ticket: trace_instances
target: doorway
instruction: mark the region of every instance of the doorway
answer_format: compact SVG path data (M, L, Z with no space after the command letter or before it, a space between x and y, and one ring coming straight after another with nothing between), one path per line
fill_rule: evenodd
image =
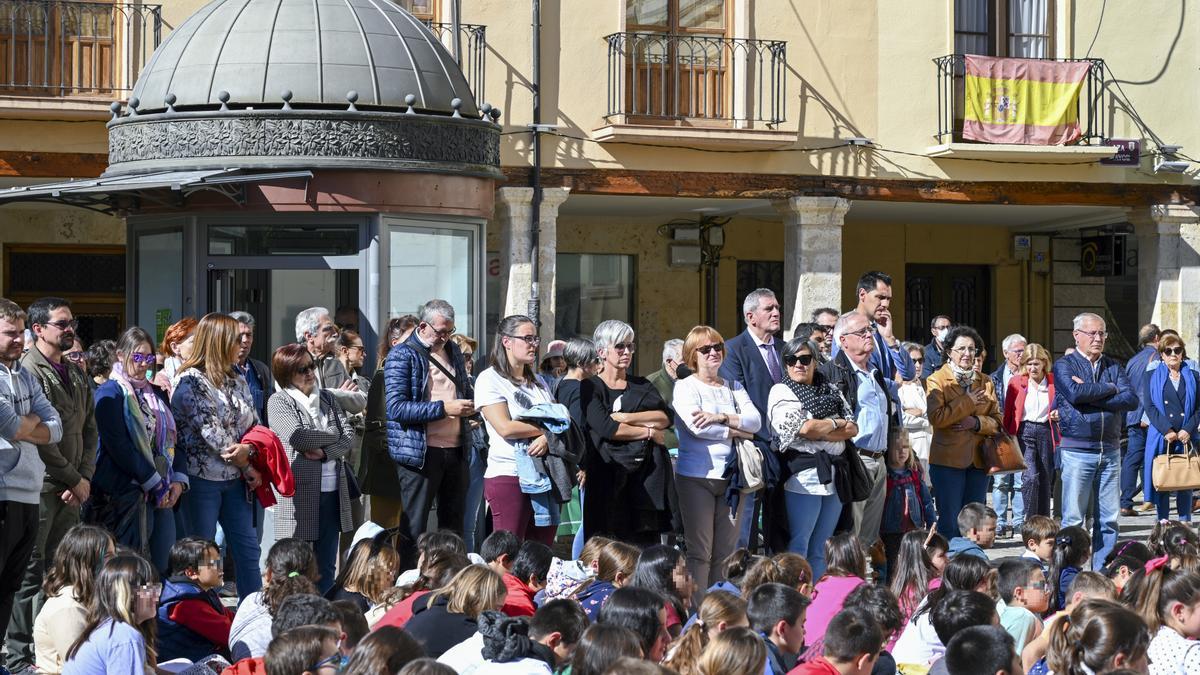
M906 268L905 309L907 340L926 345L930 340L929 327L934 316L948 315L955 325L972 326L983 338L989 354L984 365L989 371L999 355L999 347L992 330L990 283L991 269L985 265L907 264Z

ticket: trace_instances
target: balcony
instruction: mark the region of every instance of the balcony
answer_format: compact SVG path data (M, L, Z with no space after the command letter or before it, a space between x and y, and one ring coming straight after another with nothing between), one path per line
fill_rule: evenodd
M778 147L794 140L795 133L778 130L786 118L786 42L779 41L643 32L626 32L607 35L608 75L606 125L593 134L600 141L727 147Z
M25 114L50 114L83 117L106 117L108 102L128 96L142 68L160 42L162 22L160 5L54 0L0 0L0 108Z
M939 144L928 148L925 155L936 158L989 159L1000 161L1015 161L1036 159L1039 163L1077 163L1107 158L1116 154L1117 148L1103 145L1110 136L1104 112L1108 96L1104 83L1105 64L1102 59L1039 59L1046 61L1075 62L1087 62L1091 64L1083 83L1076 106L1081 134L1081 138L1073 145L1036 145L992 144L963 139L965 54L951 54L934 59L937 81L938 128L935 136Z
M459 33L455 36L453 24L424 21L443 45L454 55L456 47L461 67L477 103L481 106L485 101L484 95L486 44L486 26L473 24L459 24Z

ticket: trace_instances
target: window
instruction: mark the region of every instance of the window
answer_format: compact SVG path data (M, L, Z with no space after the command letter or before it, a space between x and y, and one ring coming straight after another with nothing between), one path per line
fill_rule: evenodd
M609 319L617 319L635 326L634 315L634 256L609 254L558 254L556 258L557 273L556 296L555 337L563 339L576 336L590 337L599 323Z
M784 288L784 263L780 261L763 261L737 260L737 271L736 312L738 317L737 330L739 334L746 329L745 316L741 309L742 300L753 291L759 288L767 288L774 292L778 301L783 304L785 299ZM807 318L797 317L795 321L807 321ZM781 330L786 330L793 327L781 326Z
M626 31L629 36L623 50L626 58L626 110L655 117L690 118L728 118L731 95L727 83L731 62L745 56L737 52L727 40L728 12L725 0L626 0Z
M88 344L98 339L113 338L125 327L126 256L124 246L94 246L31 244L4 244L3 249L4 282L0 294L25 308L36 299L48 295L65 297L72 301L72 312L80 324L76 334ZM175 284L176 296L180 296L181 284Z
M418 19L431 22L435 20L435 0L396 0L398 5Z
M954 0L955 53L1030 58L1051 58L1053 54L1053 12L1051 0Z
M476 245L478 229L471 227L455 227L444 223L406 219L403 225L392 225L389 234L389 299L388 316L398 316L415 312L430 298L440 298L449 302L455 309L456 328L458 332L481 339L485 332L476 325L478 319L475 314L479 301L475 283L479 282Z

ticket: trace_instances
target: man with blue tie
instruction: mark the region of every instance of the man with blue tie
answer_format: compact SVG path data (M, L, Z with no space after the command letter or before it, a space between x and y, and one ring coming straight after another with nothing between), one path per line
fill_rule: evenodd
M765 416L770 389L782 380L781 342L775 337L781 326L781 309L774 292L769 289L759 288L748 294L742 304L747 327L744 332L726 342L726 357L719 370L722 379L740 381L759 413ZM749 546L755 498L743 498L742 503L742 530L739 535L738 547ZM770 426L764 423L753 439L762 452L769 453Z

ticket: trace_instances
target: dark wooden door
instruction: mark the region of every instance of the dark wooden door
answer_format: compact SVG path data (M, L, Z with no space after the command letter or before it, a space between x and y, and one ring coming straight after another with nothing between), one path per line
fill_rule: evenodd
M984 339L988 352L987 366L996 361L999 349L992 331L991 318L990 267L981 265L953 265L909 264L906 269L905 308L907 340L926 345L930 339L929 327L934 316L948 315L956 325L967 325L976 329Z

